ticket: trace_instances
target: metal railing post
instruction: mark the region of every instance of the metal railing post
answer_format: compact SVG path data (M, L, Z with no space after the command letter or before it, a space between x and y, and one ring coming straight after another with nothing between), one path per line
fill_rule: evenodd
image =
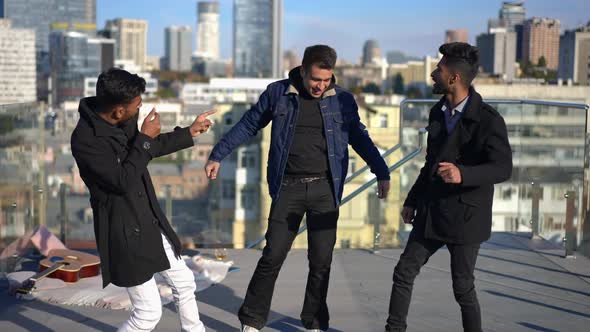
M565 251L565 257L573 257L576 246L577 239L576 234L576 229L573 224L575 213L576 191L568 191L564 196L566 199L566 205L565 228L565 236L563 239Z
M532 193L531 216L531 238L538 238L540 233L539 212L539 205L542 194L542 189L538 182L532 182Z
M59 192L60 204L60 239L64 245L66 245L67 235L68 215L67 210L67 206L66 202L67 202L66 196L67 190L67 186L65 183L61 183Z

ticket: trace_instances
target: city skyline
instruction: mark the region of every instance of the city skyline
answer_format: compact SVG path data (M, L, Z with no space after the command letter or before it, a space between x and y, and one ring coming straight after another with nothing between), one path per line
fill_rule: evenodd
M298 55L302 54L305 46L318 43L326 43L336 48L341 59L357 62L362 55L362 45L368 38L377 40L383 52L399 50L414 56L434 55L438 46L444 41L444 34L446 29L467 29L469 33L469 42L475 45L475 36L487 30L487 22L490 17L497 17L503 1L490 1L474 3L466 0L456 0L451 3L456 10L456 17L448 14L450 9L438 2L429 0L425 3L394 2L383 0L372 0L370 5L353 6L351 1L324 1L320 7L315 2L307 0L292 1L286 0L284 4L283 50L294 50ZM170 0L164 8L155 0L115 2L114 0L97 0L97 26L101 27L105 20L119 17L144 19L148 21L148 54L164 56L164 27L171 25L188 25L196 29L196 0ZM549 0L525 1L527 18L536 16L555 18L561 21L562 31L584 24L590 20L586 10L587 6L586 0L565 0L559 3ZM231 58L233 41L233 0L220 0L220 48L222 58ZM421 15L415 15L415 11L420 11Z

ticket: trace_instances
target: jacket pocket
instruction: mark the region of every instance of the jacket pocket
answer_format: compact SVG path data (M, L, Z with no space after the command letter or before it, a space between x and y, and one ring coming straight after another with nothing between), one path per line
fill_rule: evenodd
M341 124L347 124L351 122L353 115L353 113L351 112L334 112L333 115L334 122Z
M462 203L463 207L463 219L465 223L466 223L473 219L474 215L475 215L478 208L478 205L476 201L469 196L467 195L460 195L458 200Z
M477 198L473 197L468 194L461 194L459 197L459 201L464 204L470 206L474 207L478 207L479 205Z
M123 223L123 229L125 237L127 248L132 255L135 255L140 246L142 231L140 227Z
M334 135L336 140L346 144L348 144L349 139L349 135L350 117L348 117L343 113L334 113L333 115L334 127L333 125Z

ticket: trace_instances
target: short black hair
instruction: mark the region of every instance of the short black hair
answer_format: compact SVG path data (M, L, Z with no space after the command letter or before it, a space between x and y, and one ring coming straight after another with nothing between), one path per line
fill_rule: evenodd
M135 74L132 74L120 68L112 68L99 75L96 86L96 94L98 102L102 107L100 110L107 111L112 107L116 105L124 105L129 104L132 100L145 92L146 81L141 77Z
M440 46L439 51L442 55L446 57L446 65L453 71L460 74L462 80L466 86L470 85L477 75L479 67L479 49L467 43L457 42L447 43Z
M332 48L326 45L314 45L306 48L304 52L302 63L303 69L308 70L312 65L316 65L322 69L334 69L336 64L337 56L336 51Z

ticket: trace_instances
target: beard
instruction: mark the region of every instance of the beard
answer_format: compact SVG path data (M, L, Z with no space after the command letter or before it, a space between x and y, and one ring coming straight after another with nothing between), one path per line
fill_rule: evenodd
M432 89L432 93L435 94L445 94L449 93L449 88L446 86L438 82L435 82Z

